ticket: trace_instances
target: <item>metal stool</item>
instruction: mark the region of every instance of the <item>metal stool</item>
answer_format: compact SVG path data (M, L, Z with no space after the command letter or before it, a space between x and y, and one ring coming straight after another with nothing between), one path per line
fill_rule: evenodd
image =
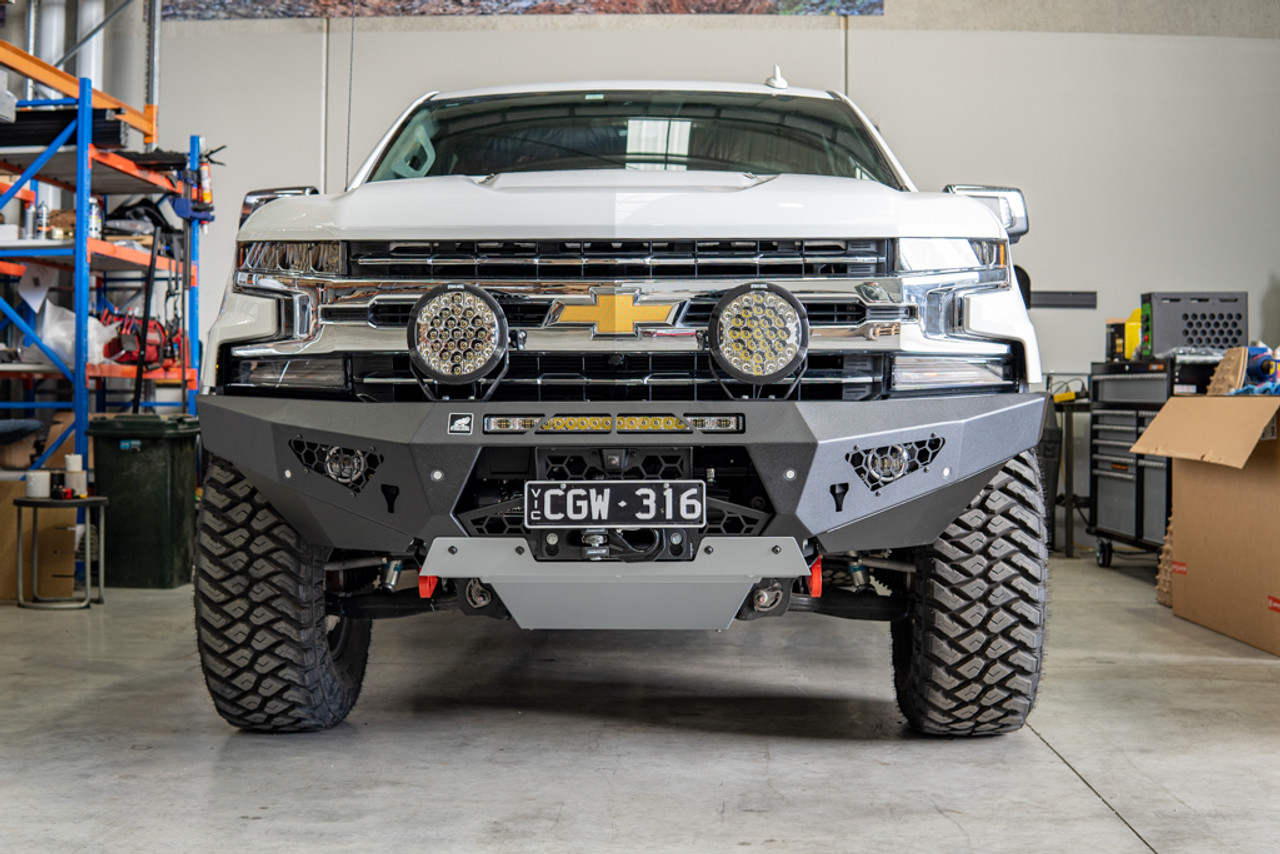
M84 498L66 499L17 497L12 500L17 510L17 603L19 607L42 609L77 609L89 607L92 601L93 569L97 565L97 604L104 604L105 508L110 501L104 495ZM38 592L38 544L39 534L38 513L41 508L86 509L85 585L83 597L59 597L42 599ZM23 551L24 532L23 525L23 508L32 508L33 536L31 569L32 587L32 602L24 602L22 581L24 568ZM95 508L98 516L97 557L94 561L88 538Z

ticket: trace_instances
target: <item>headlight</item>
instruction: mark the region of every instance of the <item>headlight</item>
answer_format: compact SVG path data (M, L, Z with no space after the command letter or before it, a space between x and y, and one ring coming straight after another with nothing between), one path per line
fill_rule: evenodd
M1009 289L1012 285L1007 242L998 239L918 238L900 238L898 242L897 271L901 277L902 301L916 305L926 336L953 336L961 326L962 297L967 291Z
M1006 270L1008 265L1007 243L1002 240L990 240L942 238L901 238L898 243L898 271L904 273L929 273L955 271L969 271ZM986 281L997 281L996 277L984 277ZM1007 274L1003 274L997 279L1007 281Z
M774 382L793 373L805 358L809 334L807 316L803 305L789 292L773 284L755 283L737 288L727 293L712 310L709 326L709 344L712 355L721 368L736 379L758 385Z
M431 380L447 384L460 385L473 382L489 373L502 359L506 351L508 330L505 316L496 300L484 291L469 285L447 285L431 289L415 304L408 329L408 345L413 364Z
M337 275L341 273L342 259L341 244L335 241L323 242L254 241L239 243L237 272L288 276Z

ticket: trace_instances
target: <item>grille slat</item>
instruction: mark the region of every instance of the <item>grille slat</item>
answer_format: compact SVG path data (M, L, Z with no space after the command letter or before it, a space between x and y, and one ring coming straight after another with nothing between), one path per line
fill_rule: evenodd
M366 320L375 327L406 327L411 319L414 302L376 301L366 309L359 307L327 307L324 311L324 320ZM539 327L544 323L551 306L550 300L500 299L499 301L510 327L515 328Z
M791 382L757 388L730 380L714 370L708 353L599 353L575 354L514 352L509 355L508 369L490 398L495 401L611 401L723 400L786 395ZM880 357L870 356L851 366L847 357L839 355L810 355L807 371L791 397L802 400L855 400L877 395L882 391ZM357 393L375 399L424 400L422 389L411 371L407 354L369 354L352 356L352 377ZM483 394L489 387L483 384L472 389L433 387L434 396L465 397L472 393Z
M359 277L402 279L482 279L489 280L590 279L630 278L643 279L682 277L695 279L744 278L767 275L771 278L796 278L822 276L874 277L887 275L889 264L889 241L881 239L839 240L764 240L632 241L446 241L403 242L359 241L348 243L349 271Z

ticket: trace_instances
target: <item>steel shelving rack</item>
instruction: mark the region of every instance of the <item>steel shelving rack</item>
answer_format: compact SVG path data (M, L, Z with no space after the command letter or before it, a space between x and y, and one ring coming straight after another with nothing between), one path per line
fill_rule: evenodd
M75 78L5 42L0 42L0 64L66 97L20 100L18 108L75 107L75 117L49 145L0 149L0 167L19 176L11 185L0 181L0 209L16 198L29 205L37 201L31 185L39 181L74 193L76 227L72 240L24 239L0 242L0 276L21 277L27 263L40 263L72 271L75 355L68 365L35 333L34 315L24 303L16 307L0 298L0 331L12 324L51 361L52 367L40 364L0 364L0 379L42 379L66 377L72 388L71 400L37 401L32 394L26 401L0 402L0 409L19 410L52 409L73 411L72 426L48 443L43 454L31 467L38 467L72 434L76 454L87 455L91 382L97 386L99 408L105 404L102 380L135 377L137 366L88 363L88 320L95 295L93 275L102 274L105 282L96 291L96 308L106 306L106 275L146 271L151 253L88 237L90 196L169 194L190 199L194 188L180 177L146 169L113 152L99 148L92 143L92 109L108 109L121 121L141 132L149 145L156 138L156 111L153 104L140 111L92 87L88 78ZM144 380L175 380L183 383L183 407L193 412L198 384L198 271L199 228L186 220L183 258L157 258L157 276L180 277L186 294L184 335L176 365L144 371ZM186 173L199 172L201 139L192 136Z

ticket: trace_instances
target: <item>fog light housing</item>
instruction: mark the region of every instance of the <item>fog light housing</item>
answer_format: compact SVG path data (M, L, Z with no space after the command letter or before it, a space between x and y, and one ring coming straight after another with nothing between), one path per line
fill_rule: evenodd
M408 329L408 345L412 363L428 379L442 384L462 385L474 382L492 372L506 354L508 329L504 313L495 299L481 289L468 285L447 285L431 289L414 305Z
M362 451L334 446L329 449L324 458L324 468L326 476L338 483L345 485L352 485L362 480L368 468L368 462L366 454Z
M806 357L809 334L807 315L802 303L786 290L773 284L753 283L729 291L713 309L708 329L711 354L720 368L737 380L759 385L775 382L795 372Z

